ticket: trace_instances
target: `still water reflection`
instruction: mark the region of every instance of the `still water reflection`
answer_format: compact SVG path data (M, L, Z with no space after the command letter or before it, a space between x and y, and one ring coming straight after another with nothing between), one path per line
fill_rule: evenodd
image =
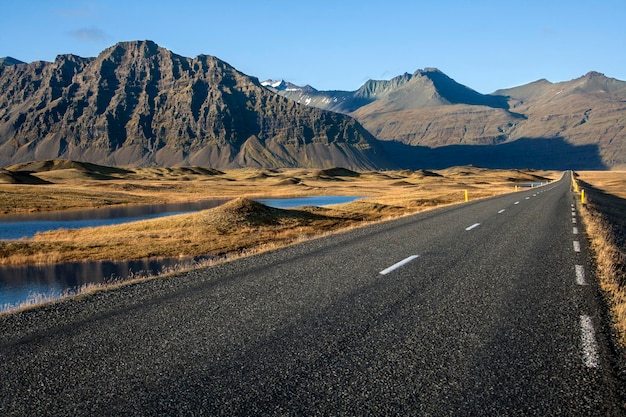
M150 274L155 275L168 268L198 262L198 258L183 260L175 258L116 262L88 262L8 267L0 267L0 311L4 310L41 295L51 298L55 298L69 291L73 291L87 284L99 284L114 280L123 280L138 274L146 275ZM38 232L62 228L71 229L124 223L182 213L202 210L219 206L229 200L208 200L194 203L117 207L86 210L3 216L0 222L0 239L18 239L22 237L32 237ZM308 205L323 206L350 202L362 197L348 196L316 196L312 197L281 199L257 199L262 203L275 208L288 208Z
M348 203L364 197L360 196L311 196L309 197L287 198L279 198L257 199L258 202L271 207L284 209L289 208L305 206L326 206L330 205Z
M216 207L229 200L215 199L197 202L160 204L151 205L106 207L97 209L64 211L60 212L50 212L30 214L5 215L0 218L0 240L6 240L19 239L23 237L31 237L40 232L61 229L74 229L119 224L201 210Z
M99 284L112 282L140 276L156 275L174 267L192 266L203 258L186 259L172 258L160 258L143 260L114 262L110 261L76 262L50 265L32 265L5 267L0 268L0 311L4 310L29 300L44 296L48 298L57 298L67 292L74 292L78 289L88 284Z

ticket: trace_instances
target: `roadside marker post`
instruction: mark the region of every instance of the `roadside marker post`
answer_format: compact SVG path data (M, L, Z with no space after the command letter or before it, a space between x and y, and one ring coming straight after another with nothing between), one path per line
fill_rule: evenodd
M583 188L581 191L581 203L584 204L585 204L585 192Z
M465 200L465 202L468 202L469 201L468 192L466 189L464 192Z

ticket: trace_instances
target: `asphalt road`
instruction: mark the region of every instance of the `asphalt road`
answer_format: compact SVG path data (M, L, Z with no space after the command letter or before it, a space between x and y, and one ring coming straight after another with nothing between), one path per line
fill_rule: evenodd
M560 182L536 189L450 207L305 243L281 250L168 279L157 280L0 319L0 415L273 415L590 416L624 415L609 348L606 323L588 258L586 243L567 175Z

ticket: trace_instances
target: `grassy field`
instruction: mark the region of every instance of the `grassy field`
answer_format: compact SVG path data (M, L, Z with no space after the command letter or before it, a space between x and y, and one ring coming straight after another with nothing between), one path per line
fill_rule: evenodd
M580 189L585 191L586 203L581 205L581 211L595 260L599 282L607 301L614 327L617 331L617 337L622 348L626 348L626 172L612 171L607 172L591 171L577 172L577 181Z
M426 210L435 207L464 202L465 191L472 200L514 191L516 183L554 180L558 173L541 171L489 170L472 167L453 168L437 171L392 171L359 173L340 168L321 170L294 169L272 170L244 169L222 172L198 168L115 169L56 162L8 168L10 173L26 171L41 184L0 184L0 212L8 213L59 210L127 204L197 201L215 198L232 198L232 202L210 210L114 226L75 230L63 230L41 233L32 238L0 242L0 264L45 264L69 261L98 260L126 260L153 257L221 256L289 244L305 238ZM287 210L273 209L252 201L253 198L311 196L317 195L349 195L366 197L354 202L325 208L309 207Z

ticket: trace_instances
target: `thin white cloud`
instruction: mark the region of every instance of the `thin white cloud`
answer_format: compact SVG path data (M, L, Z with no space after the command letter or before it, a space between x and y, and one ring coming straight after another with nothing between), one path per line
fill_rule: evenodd
M105 32L98 28L94 27L90 28L80 28L76 30L68 32L69 36L77 40L88 42L94 42L105 41L108 37Z

